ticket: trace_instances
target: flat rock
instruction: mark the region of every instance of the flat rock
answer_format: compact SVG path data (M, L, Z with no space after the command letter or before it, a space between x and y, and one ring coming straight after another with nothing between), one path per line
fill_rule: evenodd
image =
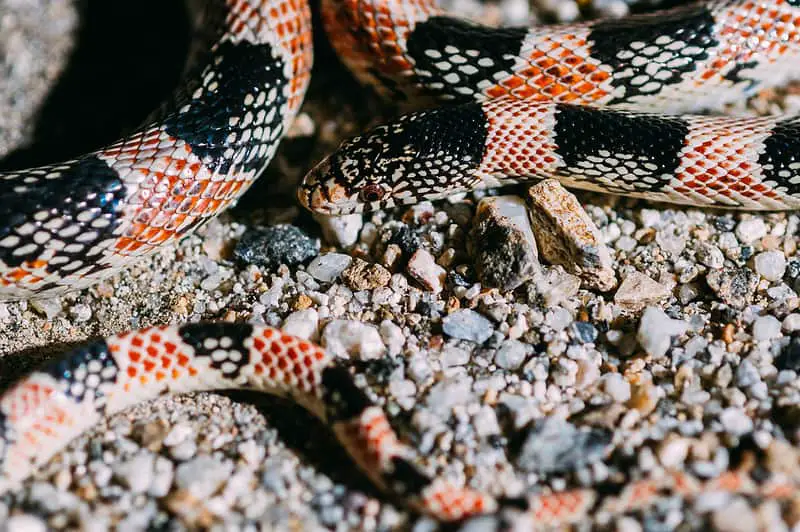
M557 180L547 179L531 187L528 194L533 230L542 256L551 263L563 266L567 270L581 277L586 286L603 291L611 290L616 284L611 256L599 230L580 204L575 196L568 192Z
M478 205L471 237L472 251L475 257L475 268L479 279L484 286L493 287L506 291L513 290L532 278L540 269L536 242L524 200L516 196L496 196L482 199Z
M615 303L624 309L630 312L637 312L647 306L658 302L668 297L671 292L664 286L645 275L639 272L634 271L627 276L622 282L614 296Z

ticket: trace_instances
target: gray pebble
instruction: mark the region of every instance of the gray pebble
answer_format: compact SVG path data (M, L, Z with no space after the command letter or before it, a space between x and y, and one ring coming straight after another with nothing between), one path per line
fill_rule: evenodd
M524 361L527 355L527 345L516 340L506 340L501 344L500 348L496 351L494 359L496 365L500 368L513 371L520 367Z
M176 469L175 482L179 488L187 490L197 499L204 499L215 493L218 489L228 478L234 469L230 463L223 463L210 456L198 456L190 461L182 464Z
M154 456L151 452L142 450L130 460L117 464L114 468L114 473L120 480L124 484L134 493L143 493L148 490L153 480Z
M314 258L308 266L306 270L310 275L319 281L324 282L333 282L351 263L353 258L348 255L340 253L327 253Z
M701 243L696 250L696 257L699 262L711 269L718 269L722 267L725 259L723 253L718 247L708 243Z
M516 459L518 466L526 471L547 474L574 471L601 459L610 441L610 435L606 431L598 429L586 430L579 430L572 424L560 418L547 418L536 423L529 432Z
M490 338L493 332L493 328L490 320L470 309L462 309L451 313L442 320L442 327L445 334L453 338L467 340L481 344Z

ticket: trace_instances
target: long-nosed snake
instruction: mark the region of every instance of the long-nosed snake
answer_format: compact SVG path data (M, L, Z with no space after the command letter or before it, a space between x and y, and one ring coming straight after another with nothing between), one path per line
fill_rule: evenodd
M744 119L658 116L575 105L597 104L682 110L733 100L759 87L772 85L800 71L800 9L794 2L742 0L690 6L659 15L544 30L478 28L445 16L433 4L415 0L326 0L322 14L334 46L356 75L387 93L472 102L410 115L348 142L306 178L300 201L321 212L343 213L436 197L497 181L496 177L524 178L558 174L574 185L658 199L749 208L792 208L796 203L800 123L790 118ZM151 124L108 148L64 164L0 175L0 298L16 299L53 294L88 285L205 223L235 200L269 162L302 101L311 68L310 12L304 0L230 0L209 5L210 53ZM688 495L715 488L781 498L794 496L798 479L786 477L753 478L747 465L704 483L682 472L629 484L613 497L585 489L510 500L428 477L413 464L414 450L400 442L383 412L356 387L349 372L316 346L267 327L244 324L196 324L131 332L87 345L24 379L0 398L0 477L9 488L102 416L166 392L239 388L261 390L293 398L329 424L353 458L379 487L398 495L417 510L447 521L508 509L529 526L572 523L591 511L625 512L648 503L663 490Z

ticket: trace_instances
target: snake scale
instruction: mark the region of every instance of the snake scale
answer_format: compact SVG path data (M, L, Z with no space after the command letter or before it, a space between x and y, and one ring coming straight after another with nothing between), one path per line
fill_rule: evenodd
M413 112L346 142L308 174L299 191L300 202L319 213L345 214L441 197L482 186L554 176L573 186L676 203L756 209L792 209L800 204L800 119L789 117L737 118L674 114L718 107L800 74L800 4L795 0L735 0L695 4L621 20L538 28L484 28L451 17L427 0L322 0L322 18L331 43L358 79L384 95L416 104L443 100L451 105ZM0 298L9 300L48 296L87 286L203 225L238 198L266 167L303 101L312 68L311 12L305 0L226 0L210 2L205 12L205 53L172 98L143 128L112 145L63 164L0 174ZM626 512L647 505L664 490L688 496L707 490L725 490L779 498L794 496L799 478L753 476L745 466L703 482L685 473L631 482L613 494L583 489L513 498L484 493L427 474L414 465L415 450L400 441L383 412L356 386L348 370L315 345L261 325L208 323L146 329L91 342L23 379L0 398L0 489L10 489L101 417L160 394L202 390L251 389L291 397L328 424L356 462L378 486L423 513L444 521L510 513L523 528L569 524L597 511Z

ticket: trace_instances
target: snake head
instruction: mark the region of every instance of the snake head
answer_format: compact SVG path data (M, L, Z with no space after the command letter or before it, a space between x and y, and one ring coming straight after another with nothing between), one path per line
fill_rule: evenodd
M478 104L460 106L413 113L401 117L391 124L378 126L363 134L343 142L336 151L313 168L304 179L299 192L299 200L309 210L328 215L341 215L364 212L445 197L472 188L479 179L479 170L485 148L486 132L485 120Z

